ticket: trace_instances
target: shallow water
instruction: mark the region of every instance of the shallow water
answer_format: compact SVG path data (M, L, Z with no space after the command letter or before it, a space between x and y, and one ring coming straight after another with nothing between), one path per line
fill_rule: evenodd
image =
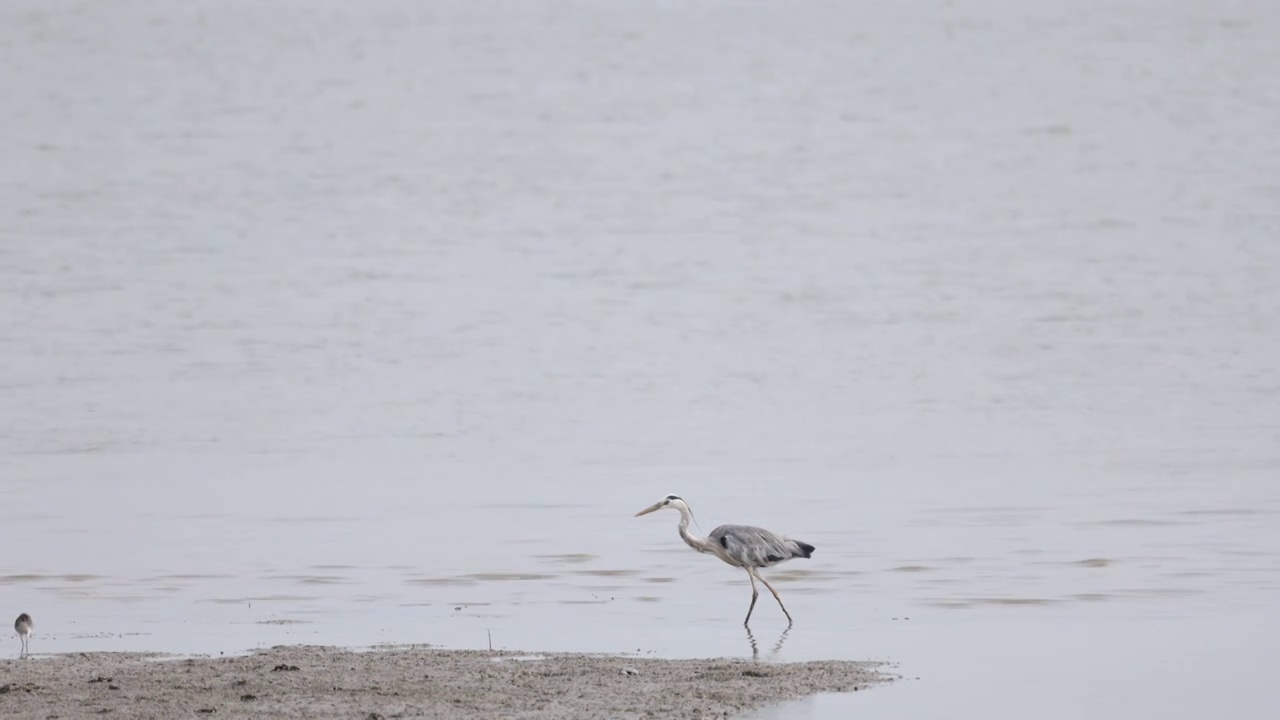
M580 2L296 3L6 3L0 10L5 156L0 173L0 344L9 360L0 379L0 522L11 549L0 561L0 599L36 617L35 653L117 649L226 654L281 643L403 643L694 656L887 659L910 681L872 693L816 699L777 711L789 717L952 717L963 700L990 717L1270 716L1264 669L1280 662L1280 500L1277 354L1280 90L1260 69L1277 65L1280 13L1271 4L1113 3L1086 12L1076 3L690 3L625 6ZM674 514L630 515L671 491L689 500L705 533L721 522L756 523L816 544L816 555L769 571L798 623L788 632L771 597L761 597L751 636L740 625L750 595L743 573L691 552L676 538Z

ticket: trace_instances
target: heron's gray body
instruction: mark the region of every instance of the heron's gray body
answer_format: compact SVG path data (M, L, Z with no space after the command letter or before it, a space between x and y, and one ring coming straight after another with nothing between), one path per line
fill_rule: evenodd
M709 534L708 538L716 547L715 554L728 564L738 567L764 568L772 566L794 558L809 558L814 549L812 545L781 536L759 527L742 525L720 525Z

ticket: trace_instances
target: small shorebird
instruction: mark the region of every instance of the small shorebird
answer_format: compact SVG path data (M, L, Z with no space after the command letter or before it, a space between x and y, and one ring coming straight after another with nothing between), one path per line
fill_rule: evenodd
M30 615L26 613L22 613L17 618L14 624L14 629L19 636L21 641L21 650L20 655L24 656L29 655L29 640L34 624Z
M809 558L815 549L813 545L784 537L758 527L738 525L723 525L713 529L707 538L698 537L688 530L693 515L686 502L678 496L669 495L664 499L637 513L636 517L664 509L676 509L681 515L678 531L683 541L698 552L712 554L731 566L743 568L751 579L752 599L743 625L747 627L758 596L755 580L759 579L770 590L787 618L789 628L792 620L778 593L759 573L759 568L769 567L796 558Z

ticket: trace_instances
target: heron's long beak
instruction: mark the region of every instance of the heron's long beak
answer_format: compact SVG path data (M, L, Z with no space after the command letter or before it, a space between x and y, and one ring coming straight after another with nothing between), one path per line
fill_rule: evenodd
M634 517L639 517L648 514L657 510L663 507L663 502L661 501L637 513Z

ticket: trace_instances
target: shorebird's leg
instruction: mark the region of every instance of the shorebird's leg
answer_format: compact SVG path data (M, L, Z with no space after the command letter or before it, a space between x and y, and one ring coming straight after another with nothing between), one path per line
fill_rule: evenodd
M768 588L775 598L789 621L789 626L793 622L791 617L782 602L778 593L763 577L756 575L760 580Z
M758 590L755 583L756 577L750 567L746 567L746 571L751 579L752 593L752 597L748 612L744 621L744 627L749 626L749 621L758 597Z

